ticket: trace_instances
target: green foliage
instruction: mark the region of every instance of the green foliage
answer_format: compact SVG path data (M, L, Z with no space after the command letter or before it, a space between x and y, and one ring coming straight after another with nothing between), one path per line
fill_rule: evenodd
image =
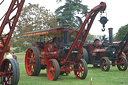
M95 39L95 36L90 34L91 33L89 33L85 42L87 42L91 41Z
M17 53L21 52L21 48L17 47L18 48L15 48L14 52Z
M38 37L34 38L33 39L29 37L30 38L23 38L22 35L24 33L37 30L46 29L50 29L57 26L56 18L54 14L53 16L53 12L52 14L49 10L45 9L45 7L39 7L39 5L37 4L30 4L30 3L24 7L21 12L21 14L19 18L16 26L16 30L14 31L13 36L11 40L11 46L16 47L21 47L22 50L24 50L29 46L27 45L31 45L34 41L35 42L37 41L34 39L38 39ZM30 43L26 45L24 42Z
M57 17L57 21L60 22L58 23L63 25L64 24L68 24L72 25L74 20L75 20L76 13L77 14L86 15L87 13L88 8L87 7L87 6L80 3L83 1L79 0L66 0L66 1L65 5L61 6L57 9L56 9L55 13Z
M115 37L115 40L122 40L128 32L128 24L124 26L123 26L120 28L119 29Z

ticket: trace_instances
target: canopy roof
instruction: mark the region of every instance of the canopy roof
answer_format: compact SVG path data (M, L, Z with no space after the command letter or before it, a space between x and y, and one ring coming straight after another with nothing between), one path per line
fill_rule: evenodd
M60 34L62 33L60 32L63 32L65 30L69 30L69 33L74 33L75 32L76 34L77 31L73 29L65 28L56 28L52 29L46 30L41 30L29 32L24 33L22 36L24 37L29 36L42 35L47 35L54 36Z

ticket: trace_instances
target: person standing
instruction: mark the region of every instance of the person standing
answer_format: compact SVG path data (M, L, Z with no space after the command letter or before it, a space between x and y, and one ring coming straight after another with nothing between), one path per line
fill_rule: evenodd
M9 59L13 58L11 54L8 52L6 52L6 58Z
M17 56L13 53L15 52L11 52L12 57L17 61Z

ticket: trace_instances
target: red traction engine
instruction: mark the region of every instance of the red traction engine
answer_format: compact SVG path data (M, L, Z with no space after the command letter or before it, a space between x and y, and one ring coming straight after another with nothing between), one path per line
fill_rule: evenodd
M128 41L128 32L126 35L123 40L119 43L117 44L116 42L116 45L114 41L113 43L112 36L112 28L109 28L109 43L108 40L104 39L102 42L98 39L96 39L95 38L94 43L88 44L86 47L87 50L89 54L88 60L88 64L93 64L94 67L99 67L99 64L102 71L109 71L110 67L110 65L114 66L117 65L117 68L121 71L125 71L127 68L127 61L126 57L124 53L124 47L125 49Z
M74 60L75 56L78 52L78 46L76 45L73 50L66 63L65 64L61 64L63 60L65 60L67 54L70 49L70 45L73 38L77 32L75 30L64 27L60 28L55 28L50 30L46 30L31 32L23 34L23 36L30 36L41 35L41 40L38 42L33 46L26 51L25 60L25 65L26 71L28 75L32 75L34 76L39 74L41 69L47 69L47 75L49 80L57 80L60 74L64 74L64 73L68 74L71 72L69 71L74 71L76 78L80 79L84 79L86 77L87 73L87 65L85 59L84 61L85 56L81 56L83 55L83 51L79 54L81 55L77 61L75 62Z
M26 36L30 36L41 35L42 37L42 39L26 51L25 60L25 66L27 74L33 76L37 76L40 72L41 69L45 69L46 68L48 80L57 80L60 74L65 74L63 73L69 74L73 70L76 77L76 78L81 79L85 79L87 75L87 70L88 70L87 66L86 61L85 62L86 57L83 51L84 51L83 46L86 39L89 31L96 16L99 12L103 13L103 12L106 8L106 3L102 2L98 5L99 6L94 7L87 15L85 20L81 26L80 30L76 33L75 39L71 42L72 37L71 36L74 31L75 30L69 29L69 27L56 28L48 30L38 31L34 32L30 32L23 34L24 38ZM81 41L80 39L79 41L81 35L82 37ZM86 30L85 28L86 26Z

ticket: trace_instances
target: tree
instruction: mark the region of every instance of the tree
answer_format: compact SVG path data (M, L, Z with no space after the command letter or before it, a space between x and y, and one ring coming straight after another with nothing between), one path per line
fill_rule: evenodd
M84 42L88 43L89 41L93 41L95 38L95 36L90 34L90 32L87 36L86 41Z
M23 8L20 16L16 26L16 29L13 35L12 41L16 40L16 42L12 43L14 47L15 46L20 47L18 46L25 47L23 46L22 46L24 42L25 41L30 42L30 43L34 41L34 40L31 39L33 38L23 38L21 37L23 33L37 30L46 29L50 29L57 26L56 18L54 14L53 16L53 12L52 14L49 10L45 9L45 7L39 7L39 5L37 4L30 4L29 2L28 6L26 6Z
M122 40L128 32L128 23L127 25L123 26L120 28L119 29L117 33L116 32L115 40Z
M60 22L58 23L63 25L64 24L68 24L72 25L75 18L73 17L77 15L75 14L79 14L84 15L82 14L86 15L88 10L88 7L85 5L81 4L82 1L80 0L66 0L66 1L65 5L61 6L57 9L56 9L55 13L57 18L57 22ZM58 0L56 1L60 1L62 0Z

